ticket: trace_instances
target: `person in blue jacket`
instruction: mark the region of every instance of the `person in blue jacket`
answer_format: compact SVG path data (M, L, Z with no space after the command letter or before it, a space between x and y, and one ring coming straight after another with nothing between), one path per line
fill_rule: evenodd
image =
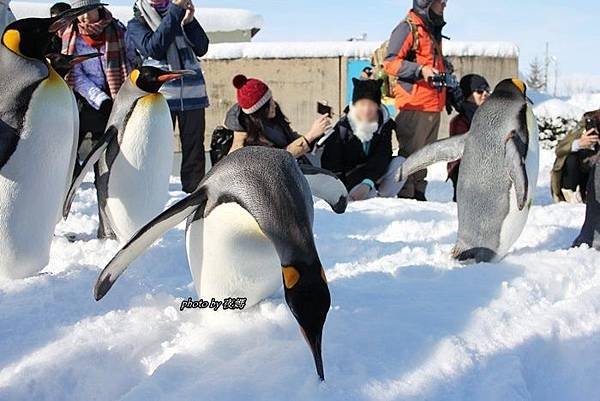
M195 18L195 8L191 0L136 0L134 7L134 18L129 21L127 28L127 43L136 49L142 59L140 64L153 66L169 70L192 70L196 75L187 75L177 80L166 83L160 91L166 98L170 108L174 125L178 123L182 149L181 179L184 192L190 193L195 190L205 174L205 152L204 145L205 123L205 109L209 104L205 82L198 58L206 54L209 44L209 40L204 30Z

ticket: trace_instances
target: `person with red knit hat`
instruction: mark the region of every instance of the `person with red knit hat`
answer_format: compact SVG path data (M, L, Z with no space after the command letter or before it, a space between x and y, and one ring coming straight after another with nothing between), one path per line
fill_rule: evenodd
M301 158L312 149L313 145L331 126L331 121L328 115L323 115L316 119L308 133L301 135L292 129L289 122L274 99L271 91L265 83L257 79L247 77L243 75L237 75L233 80L233 84L237 91L237 103L231 107L226 116L225 126L234 132L234 138L230 153L244 146L266 146L288 150L295 158Z

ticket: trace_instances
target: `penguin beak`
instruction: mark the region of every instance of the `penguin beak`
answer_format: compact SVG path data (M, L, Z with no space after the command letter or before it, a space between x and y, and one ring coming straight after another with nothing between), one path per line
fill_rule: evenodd
M93 53L78 55L74 55L69 61L69 65L72 66L83 62L90 59L95 58L102 56L102 53L96 52L98 53Z
M55 17L55 21L52 23L48 29L49 32L54 33L67 28L67 27L73 23L77 17L87 12L108 5L103 3L98 3L96 4L92 4L68 10L61 14Z
M197 74L193 71L189 70L179 70L175 71L171 71L162 75L161 75L157 78L159 82L163 82L163 83L168 81L180 78L186 75L191 76L191 75L195 75Z
M324 376L324 372L322 356L322 348L321 344L322 336L322 329L315 331L308 330L302 327L301 326L301 331L303 335L311 350L314 360L317 372L318 375L321 381L325 380Z

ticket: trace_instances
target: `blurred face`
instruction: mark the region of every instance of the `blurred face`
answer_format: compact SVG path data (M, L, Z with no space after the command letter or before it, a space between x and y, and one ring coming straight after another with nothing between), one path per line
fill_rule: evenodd
M370 100L366 99L361 99L354 103L355 116L362 122L367 123L377 122L379 118L379 106L374 102Z
M473 92L474 93L470 96L470 100L478 106L480 106L489 98L490 94L491 93L487 90L480 90Z
M276 103L274 99L271 99L269 103L269 107L268 111L267 116L269 119L272 119L276 117Z
M444 14L444 11L446 7L446 1L448 0L434 0L434 1L430 9L432 12L440 16Z
M78 21L82 23L94 23L100 20L100 16L98 8L93 10L87 12L87 13L83 14L78 17Z

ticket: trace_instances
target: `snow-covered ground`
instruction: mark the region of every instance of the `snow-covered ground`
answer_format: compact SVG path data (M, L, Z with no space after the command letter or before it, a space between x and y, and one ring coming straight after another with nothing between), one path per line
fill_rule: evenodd
M533 98L535 105L534 109L537 117L550 118L554 118L561 117L571 119L579 120L585 112L600 109L600 93L581 93L565 98L554 98L538 93L534 93Z
M456 235L456 211L449 184L444 182L444 165L430 169L431 184L427 195L434 201L426 203L393 199L352 204L345 215L335 215L320 201L316 207L315 236L330 284L332 304L324 334L325 383L318 382L309 350L282 298L282 292L244 312L178 311L182 298L196 298L185 258L183 225L172 230L131 266L103 301L95 303L91 290L99 271L118 249L118 244L93 239L97 223L93 189L89 181L74 202L73 215L57 229L50 264L41 275L24 280L0 282L0 400L394 400L578 401L600 400L600 252L588 249L568 249L584 219L584 206L551 203L548 176L553 154L544 150L537 199L525 232L511 254L501 263L462 266L448 257ZM72 244L60 235L75 232L84 239ZM182 197L173 179L172 200Z

